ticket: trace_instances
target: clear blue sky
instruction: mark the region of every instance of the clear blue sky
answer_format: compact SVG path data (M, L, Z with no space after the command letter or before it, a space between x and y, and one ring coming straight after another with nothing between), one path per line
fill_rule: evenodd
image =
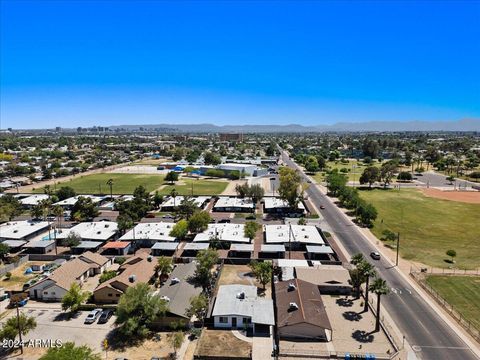
M454 120L480 117L480 1L445 1L297 2L249 2L73 1L40 1L1 0L1 123L0 128L69 127L96 125L209 122L219 124L322 124L343 121L396 120Z

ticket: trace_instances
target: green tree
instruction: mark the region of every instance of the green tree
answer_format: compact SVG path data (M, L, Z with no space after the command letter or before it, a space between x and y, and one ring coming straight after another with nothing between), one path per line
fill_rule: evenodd
M413 178L411 173L406 171L402 171L397 175L397 179L400 181L411 181Z
M22 205L18 199L11 194L7 193L0 197L0 221L2 222L7 221L11 221L14 217L19 216L22 212Z
M194 316L203 323L204 318L206 315L208 308L208 299L204 294L200 294L196 296L193 296L190 300L190 305L188 309L187 310L187 316L192 317Z
M171 183L173 186L174 182L178 181L179 175L178 173L174 171L169 171L165 177L165 181L167 181Z
M377 277L369 287L369 290L377 295L377 309L375 331L379 331L380 327L380 305L381 295L387 295L389 292L389 288L385 280L381 279L382 278Z
M169 341L174 350L175 357L177 356L177 352L178 350L181 346L183 342L185 337L183 331L176 331L176 332L169 334Z
M177 213L178 213L180 217L188 220L198 209L195 203L195 199L189 196L185 196L178 207Z
M83 292L80 287L79 283L73 283L70 288L67 292L63 297L61 302L62 304L62 310L65 311L69 310L71 314L75 313L79 308L81 304L87 300L90 294L87 292Z
M204 161L206 165L217 165L221 163L221 160L219 156L211 152L206 152L204 155Z
M308 157L305 162L304 166L307 172L312 173L314 173L318 171L319 169L319 165L317 160L315 156L308 156Z
M198 233L206 230L211 220L211 218L207 211L199 211L192 215L188 221L188 228L191 233Z
M34 317L28 317L27 315L20 313L19 317L12 317L5 321L0 331L0 340L15 340L15 339L19 333L19 328L22 335L23 336L27 335L31 330L35 329L37 325L36 321Z
M41 204L37 204L32 207L30 212L33 219L39 219L43 218L44 212L44 210Z
M117 308L117 313L116 324L120 326L118 328L119 334L126 339L135 338L144 338L150 334L150 326L157 318L164 315L168 308L167 302L156 295L150 288L148 284L142 283L136 285L128 288L124 294L120 297Z
M298 172L290 168L286 167L282 167L279 172L280 176L279 177L280 182L278 192L281 199L287 202L290 208L295 209L300 201L300 192L301 178Z
M366 260L362 253L357 253L352 256L351 259L350 263L355 266L356 266L361 263L366 261Z
M454 263L454 258L455 258L457 254L455 250L448 250L447 252L446 250L446 255L450 257L451 257L451 263Z
M376 277L377 275L376 271L374 266L367 261L364 261L357 265L357 267L361 273L365 280L366 286L365 296L364 309L365 312L368 311L368 305L369 285L369 281L371 277Z
M91 198L88 198L80 196L77 201L74 205L72 209L73 218L77 221L83 221L94 218L94 217L98 216L99 212L95 204L92 202Z
M99 279L99 283L102 283L107 281L117 276L117 272L113 270L108 270L110 271L105 271L100 275Z
M372 204L368 203L361 203L357 208L357 217L360 222L364 225L369 227L371 226L373 221L377 218L378 214L377 210L376 209Z
M163 196L157 191L155 191L155 193L153 197L153 202L155 210L156 209L158 209L163 202Z
M332 196L337 196L338 192L343 188L346 186L348 180L346 176L336 171L333 171L326 176L327 188L330 194L334 195Z
M61 186L56 192L57 198L58 196L59 201L72 197L76 196L76 192L75 191L72 187L66 186Z
M249 238L251 242L255 237L257 232L260 228L260 226L257 222L253 221L247 221L244 226L244 233L245 237Z
M208 288L211 281L212 276L211 271L212 267L218 262L218 255L216 250L212 249L205 249L207 250L202 250L197 253L196 260L197 264L196 266L195 277L198 281L204 288Z
M188 224L187 220L183 219L177 222L173 227L169 234L171 236L181 240L185 238L187 236L188 232Z
M109 187L110 191L110 199L113 200L113 189L114 181L111 177L106 183Z
M5 256L9 253L10 249L11 248L7 245L3 243L0 243L0 258L1 262L4 262L5 258Z
M81 242L81 238L79 235L72 231L73 232L70 232L68 236L60 241L61 245L62 246L71 248L74 247L78 246Z
M396 161L391 160L383 164L382 165L380 171L380 178L384 183L384 187L388 186L390 183L396 171L397 171L398 165Z
M64 211L62 207L58 205L54 205L52 208L52 213L56 218L59 225L59 227L61 223L60 219L63 217Z
M158 258L156 267L155 268L156 273L159 275L161 281L167 277L171 272L173 269L172 259L168 257L162 256Z
M62 346L49 348L45 355L40 357L40 360L100 360L103 358L98 354L94 353L92 349L85 345L79 346L75 346L75 342L65 342Z
M135 224L133 220L129 215L125 214L120 214L117 218L117 225L118 229L121 233L125 233L125 232L133 227L134 227Z
M355 290L357 300L359 297L360 299L360 291L361 285L365 282L365 278L362 273L358 268L354 268L354 269L349 270L350 275L350 279L349 281L352 286Z
M359 180L362 185L368 183L370 188L375 182L379 179L380 171L377 167L373 166L370 166L365 168Z
M266 261L262 262L252 261L249 265L252 271L258 282L259 281L262 285L264 290L265 290L266 284L271 280L272 274L272 265L270 262Z

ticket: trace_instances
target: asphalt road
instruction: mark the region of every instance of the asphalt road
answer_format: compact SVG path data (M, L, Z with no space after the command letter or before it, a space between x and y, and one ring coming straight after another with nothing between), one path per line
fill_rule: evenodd
M459 360L478 359L462 340L437 314L395 269L383 260L377 261L371 260L377 267L377 271L382 278L386 280L391 289L391 294L382 297L382 304L388 312L393 320L416 352L417 357L424 359L444 359ZM308 196L319 207L322 203L325 207L322 215L350 255L361 252L366 258L370 258L369 254L375 249L357 228L345 218L343 214L336 206L332 206L323 194L314 186L310 186L307 191ZM284 152L282 158L285 164L293 168L301 170ZM301 172L304 177L305 173Z

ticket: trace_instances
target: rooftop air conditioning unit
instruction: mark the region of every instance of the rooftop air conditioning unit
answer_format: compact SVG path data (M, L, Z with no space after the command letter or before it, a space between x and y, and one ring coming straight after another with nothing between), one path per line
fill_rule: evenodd
M133 274L129 276L128 279L130 283L134 283L136 280L136 275Z
M176 284L180 282L180 279L179 279L175 277L176 278L172 278L171 281L172 286L174 284Z
M170 302L170 298L166 296L160 296L160 299L164 300L168 302Z
M296 289L296 287L294 283L289 283L288 287L288 291L292 291Z
M148 256L147 259L148 262L152 262L153 258L152 256Z
M236 297L238 298L236 299L245 299L245 294L242 290L242 292L238 293Z
M289 310L296 310L298 309L298 305L294 302L290 302L289 305Z

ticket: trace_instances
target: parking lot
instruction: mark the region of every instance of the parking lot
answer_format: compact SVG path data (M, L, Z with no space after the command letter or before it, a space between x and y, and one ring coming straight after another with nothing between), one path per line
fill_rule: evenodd
M60 304L51 304L30 302L23 308L20 309L21 313L34 317L37 323L37 327L25 336L23 340L60 340L63 342L72 341L78 344L82 344L87 345L96 351L101 351L102 342L110 331L114 328L114 316L105 324L83 324L89 311L80 311L72 318L68 318L67 314L61 310ZM16 315L15 311L11 311L5 320Z

